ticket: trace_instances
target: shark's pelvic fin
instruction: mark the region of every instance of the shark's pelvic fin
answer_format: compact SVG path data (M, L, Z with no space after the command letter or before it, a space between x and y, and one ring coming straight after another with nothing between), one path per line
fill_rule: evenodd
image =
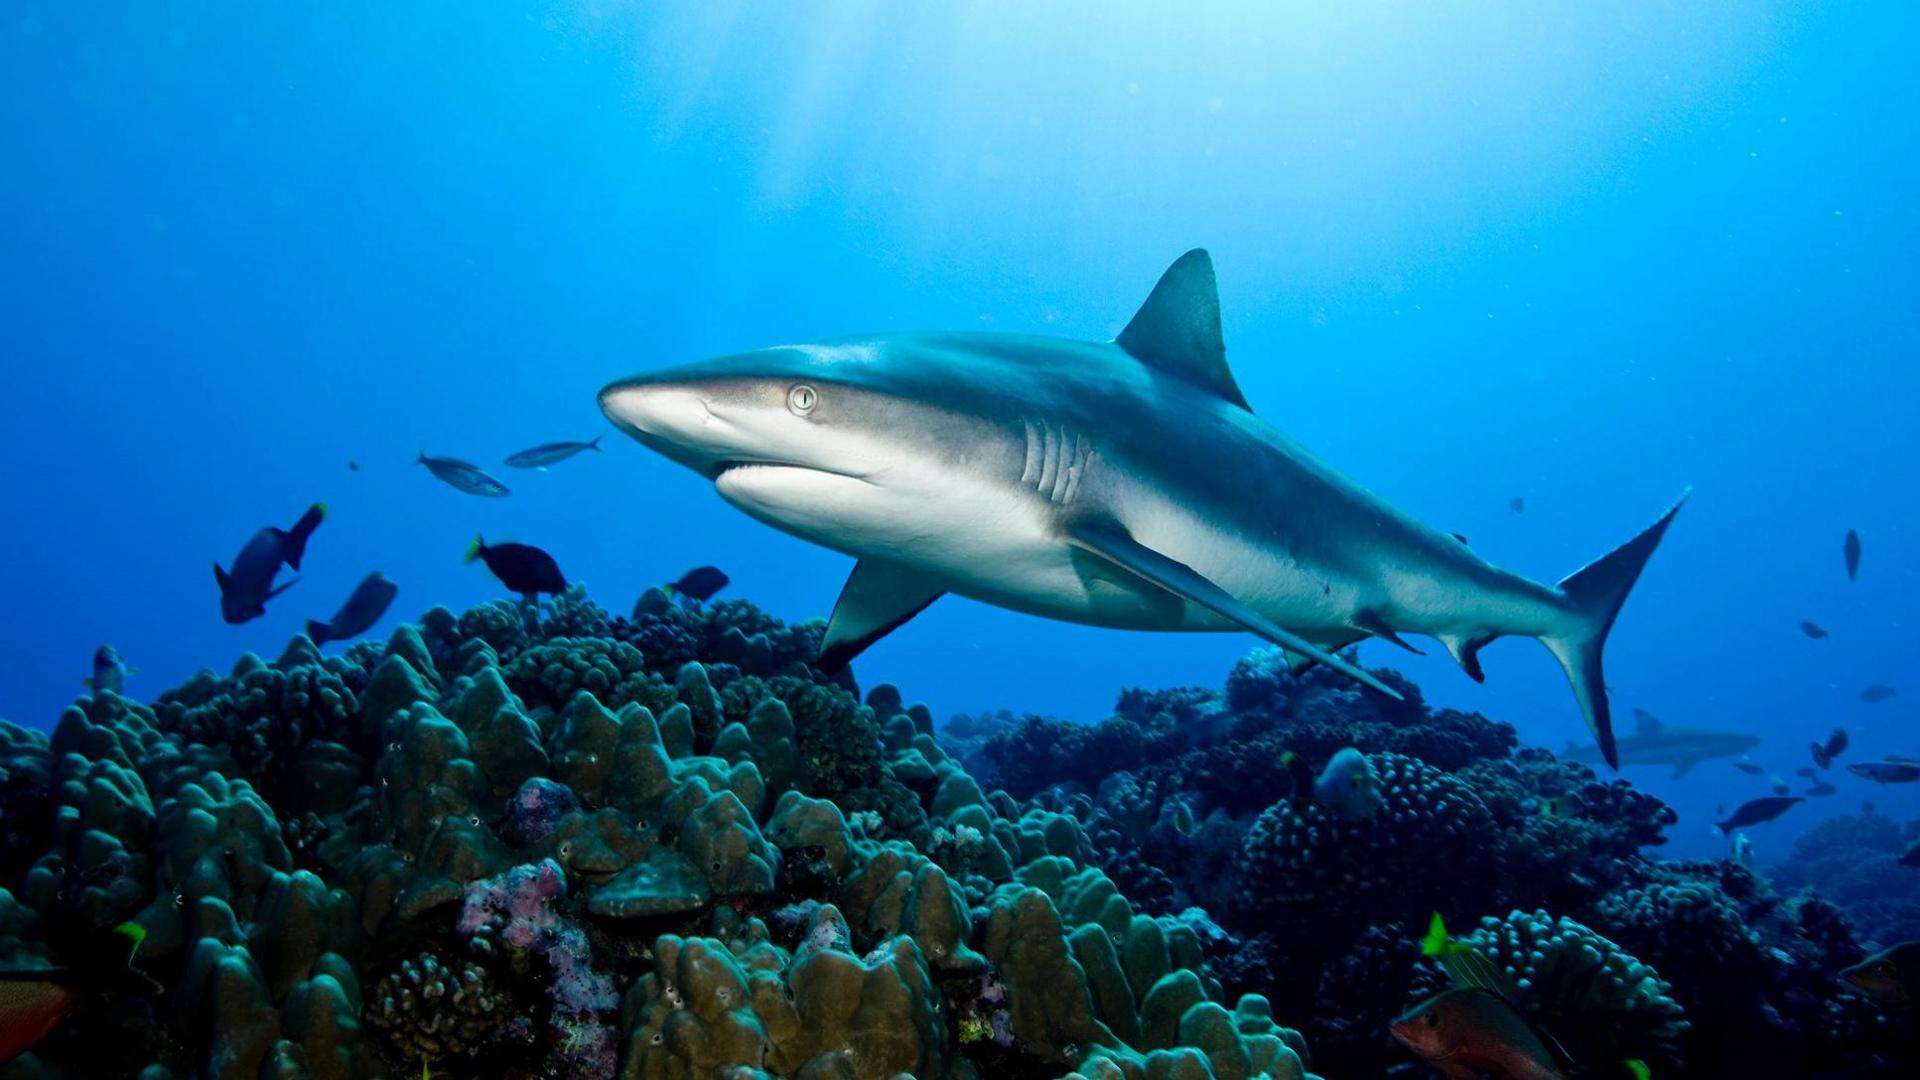
M1183 379L1242 408L1251 411L1228 366L1225 355L1216 278L1209 254L1203 249L1193 249L1170 265L1138 312L1114 342L1142 363Z
M1369 611L1360 611L1354 620L1355 626L1370 634L1417 655L1425 655L1424 651L1408 642L1390 627L1376 613Z
M1092 520L1083 520L1065 525L1065 535L1072 543L1145 580L1205 608L1294 653L1308 656L1356 679L1398 701L1402 695L1356 665L1275 624L1237 600L1189 566L1138 543L1119 526Z
M1684 493L1651 527L1559 582L1574 621L1569 631L1539 638L1562 664L1585 719L1608 766L1619 768L1602 663L1602 651L1607 636L1626 597L1672 521L1691 491Z
M912 618L944 593L944 588L921 573L884 560L868 558L859 560L838 598L821 645L818 666L827 671L837 671L872 644Z

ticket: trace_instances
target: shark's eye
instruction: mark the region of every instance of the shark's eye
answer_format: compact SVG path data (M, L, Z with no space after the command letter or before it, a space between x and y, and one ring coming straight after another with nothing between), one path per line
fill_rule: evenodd
M818 394L815 388L807 384L796 384L789 389L787 401L790 410L797 416L807 416L815 407L818 400Z

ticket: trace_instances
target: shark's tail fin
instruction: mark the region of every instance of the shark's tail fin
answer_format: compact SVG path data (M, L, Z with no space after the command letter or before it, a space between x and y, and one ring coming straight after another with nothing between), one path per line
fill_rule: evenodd
M1584 719L1609 767L1619 768L1602 663L1602 652L1608 634L1627 595L1690 492L1685 492L1653 525L1626 542L1558 583L1575 621L1564 634L1543 635L1540 639L1561 663L1576 696Z
M331 625L315 620L306 620L305 625L305 633L316 646L321 646L334 639L330 635Z

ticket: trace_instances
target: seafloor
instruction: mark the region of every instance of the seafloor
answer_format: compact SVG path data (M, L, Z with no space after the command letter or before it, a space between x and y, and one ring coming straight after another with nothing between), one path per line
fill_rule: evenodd
M250 655L143 704L109 691L78 701L47 735L0 723L0 965L54 964L127 919L148 932L136 964L165 988L158 996L91 997L0 1077L409 1077L1190 1078L1430 1076L1386 1034L1389 1018L1443 983L1417 942L1437 910L1514 974L1525 1010L1596 1077L1643 1059L1654 1077L1915 1076L1899 1021L1840 987L1835 973L1920 922L1915 881L1891 863L1903 826L1870 820L1800 853L1789 890L1729 862L1649 859L1675 814L1656 798L1516 742L1512 728L1475 714L1430 709L1403 679L1404 704L1323 673L1293 678L1264 650L1241 661L1222 688L1126 692L1108 721L1091 727L1009 715L935 719L890 686L857 689L810 666L820 625L784 626L743 601L685 609L650 591L625 619L569 594L534 626L506 602L457 614L438 608L390 636L325 658L302 636L270 663ZM1291 794L1283 750L1317 764L1349 744L1369 754L1388 801L1377 817L1348 823ZM1850 881L1846 910L1815 892L1861 858L1819 869L1826 850L1873 851L1894 875Z

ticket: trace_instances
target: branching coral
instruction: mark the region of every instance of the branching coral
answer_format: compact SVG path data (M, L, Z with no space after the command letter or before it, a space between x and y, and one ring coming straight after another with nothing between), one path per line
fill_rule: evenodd
M515 1012L512 996L482 965L466 960L451 968L430 952L405 961L369 989L365 1022L391 1044L393 1055L402 1061L419 1061L429 1064L456 1059L473 1059L499 1051L504 1043L531 1041L532 1031Z

